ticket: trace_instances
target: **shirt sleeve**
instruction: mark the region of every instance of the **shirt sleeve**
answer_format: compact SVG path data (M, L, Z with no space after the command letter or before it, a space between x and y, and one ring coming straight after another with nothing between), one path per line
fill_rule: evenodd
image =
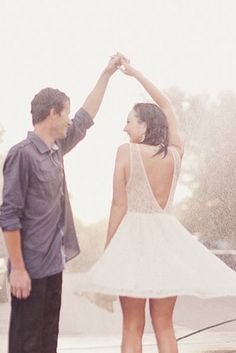
M87 129L91 127L94 123L92 118L91 117L87 112L87 111L82 108L80 108L75 115L75 116L72 120L72 124L68 129L67 135L65 139L59 140L58 142L61 148L62 152L63 155L67 153L80 141L85 137Z
M0 226L3 231L11 231L21 229L22 227L21 221L24 210L29 178L29 164L27 161L27 157L22 150L16 150L12 149L8 154L5 160L3 168L3 175L4 179L3 190L3 199L2 204L0 208Z

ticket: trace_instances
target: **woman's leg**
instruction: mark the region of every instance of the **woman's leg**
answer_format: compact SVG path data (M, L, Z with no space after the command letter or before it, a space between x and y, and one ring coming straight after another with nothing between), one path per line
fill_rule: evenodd
M173 312L175 305L177 297L169 297L171 298L155 299L150 299L150 312L152 323L155 333L158 345L159 353L178 353L178 349L173 326L173 322L172 318L173 316Z
M120 297L120 301L123 315L123 333L122 340L121 353L142 353L142 338L144 330L145 322L145 307L146 299L133 298L125 297Z

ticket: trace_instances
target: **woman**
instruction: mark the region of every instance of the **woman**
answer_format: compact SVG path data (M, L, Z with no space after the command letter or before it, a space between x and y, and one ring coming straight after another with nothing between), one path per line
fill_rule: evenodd
M202 245L196 241L172 214L172 202L180 170L183 147L177 128L176 117L170 101L165 95L137 70L133 68L125 58L120 55L121 63L120 69L124 74L134 77L144 88L151 97L155 103L139 103L135 105L129 114L124 131L129 135L130 144L120 145L117 154L114 175L113 194L105 252L101 258L85 276L81 284L81 289L91 292L110 294L115 294L119 296L123 315L123 324L122 353L142 353L142 338L145 322L145 304L149 299L150 314L157 341L159 353L177 353L178 350L173 326L172 317L177 295L192 295L202 297L215 297L231 295L236 295L236 274Z

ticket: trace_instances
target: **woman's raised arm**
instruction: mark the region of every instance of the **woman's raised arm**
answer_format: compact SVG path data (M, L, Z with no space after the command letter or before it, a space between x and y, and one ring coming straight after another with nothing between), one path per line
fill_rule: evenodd
M183 145L178 131L177 124L177 118L173 107L171 102L167 96L162 92L148 79L144 75L129 64L126 59L121 59L122 65L118 68L125 74L134 77L143 87L146 91L151 97L154 101L161 109L165 115L167 119L168 123L169 141L169 145L175 146L178 150L181 156L183 155Z

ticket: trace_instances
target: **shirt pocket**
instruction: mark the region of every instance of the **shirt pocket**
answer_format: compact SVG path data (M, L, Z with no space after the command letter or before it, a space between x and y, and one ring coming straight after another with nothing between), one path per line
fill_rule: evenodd
M55 164L56 163L52 161L51 157L47 156L45 159L45 157L37 161L35 172L36 178L43 182L47 183L48 182L52 182L57 180L59 181L60 180L61 170L60 166Z

